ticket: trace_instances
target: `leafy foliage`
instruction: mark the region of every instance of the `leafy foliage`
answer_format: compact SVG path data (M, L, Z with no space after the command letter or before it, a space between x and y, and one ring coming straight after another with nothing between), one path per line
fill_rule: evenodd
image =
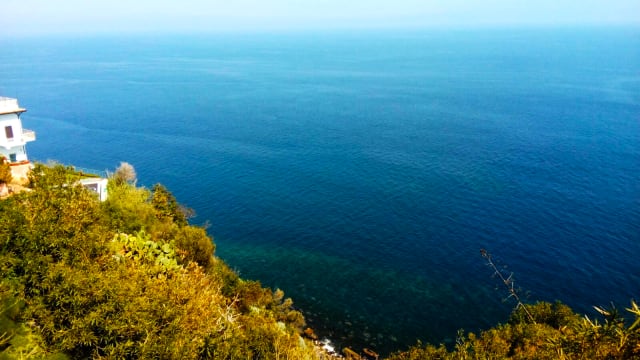
M459 332L455 348L450 352L443 346L437 347L419 344L406 351L396 353L388 358L394 360L443 359L586 359L594 360L603 359L640 359L640 332L638 328L640 321L640 310L634 301L628 310L636 319L631 325L626 326L625 320L613 311L598 308L605 317L603 324L591 319L577 315L568 307L560 303L553 304L542 302L527 306L528 312L522 307L518 307L512 314L507 324L497 326L479 334Z
M131 184L135 184L137 177L136 171L132 165L126 162L121 162L119 166L116 170L113 176L113 180L119 185L127 183Z
M74 172L60 164L52 167L37 164L30 176L30 185L33 191L20 193L0 202L0 302L3 312L0 321L0 358L18 358L28 356L43 358L133 358L297 359L316 358L315 350L299 336L303 320L281 293L262 288L258 283L243 281L214 255L214 245L203 229L189 225L172 195L163 187L157 186L152 193L127 181L112 180L109 185L109 199L102 204L87 190L76 184Z
M161 184L157 184L153 186L151 203L156 211L156 216L162 220L164 219L172 221L179 226L183 226L187 224L187 216L188 210L180 206L174 196Z
M116 235L113 240L113 245L116 252L115 257L118 261L124 261L130 259L142 267L152 267L155 274L168 274L180 268L178 264L174 246L170 243L161 243L151 240L149 236L143 231L139 231L136 235L130 235L122 233Z
M10 184L13 179L10 165L6 162L6 158L2 156L0 156L0 184Z

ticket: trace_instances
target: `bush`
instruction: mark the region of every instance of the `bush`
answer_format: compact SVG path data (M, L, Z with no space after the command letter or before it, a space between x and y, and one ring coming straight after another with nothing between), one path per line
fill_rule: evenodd
M126 162L121 162L119 167L116 170L113 176L113 180L120 185L126 183L135 184L137 177L136 172L133 166Z
M528 310L536 322L531 322L528 315L519 307L511 316L508 324L499 325L476 336L473 332L466 335L459 333L456 348L447 353L442 346L438 348L428 345L424 347L420 344L406 351L393 354L388 358L392 360L437 359L572 359L611 360L640 359L640 309L634 301L628 310L636 319L629 327L621 317L614 316L614 311L597 308L605 317L604 324L576 314L567 306L557 302L553 304L544 302L528 305Z
M109 200L101 204L87 189L75 185L75 173L60 165L49 167L37 164L30 176L31 192L23 192L0 202L0 305L16 300L20 308L0 309L0 359L31 355L41 358L125 358L193 359L206 358L315 359L314 351L301 340L298 331L301 315L291 309L291 300L283 300L283 293L263 288L256 282L245 282L213 255L214 245L203 229L186 224L176 211L180 207L166 189L157 186L155 204L150 192L127 182L109 181Z
M181 228L180 228L174 238L176 248L185 261L189 262L190 261L194 262L206 269L210 269L213 264L213 258L215 247L211 239L206 233L204 229L192 226L186 226Z
M1 156L0 157L0 184L10 184L13 179L12 175L11 168L5 157Z

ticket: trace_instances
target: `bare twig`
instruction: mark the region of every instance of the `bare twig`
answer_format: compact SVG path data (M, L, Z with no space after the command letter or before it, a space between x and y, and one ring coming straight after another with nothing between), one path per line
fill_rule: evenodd
M491 255L485 249L481 249L480 252L483 257L487 260L487 264L494 270L494 275L498 277L506 287L508 291L509 295L507 298L511 298L512 297L516 300L517 304L516 308L522 308L525 312L531 322L535 323L534 318L525 305L521 300L517 292L514 284L513 273L511 273L507 276L501 271L500 271L492 260Z

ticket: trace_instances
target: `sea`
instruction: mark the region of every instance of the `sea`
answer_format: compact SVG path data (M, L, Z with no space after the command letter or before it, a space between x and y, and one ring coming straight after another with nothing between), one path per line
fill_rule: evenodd
M628 307L632 299L640 300L640 27L511 28L320 31L265 33L168 34L0 37L0 95L17 98L28 111L21 116L25 127L36 131L37 140L26 146L31 160L113 171L123 160L136 168L139 186L166 185L182 203L197 212L191 223L207 226L219 256L244 278L258 280L265 286L282 289L320 337L330 339L335 346L368 347L384 354L421 342L454 344L458 329L476 332L506 321L516 303L479 251L486 248L500 272L514 279L514 288L524 302L561 301L581 313L596 316L593 306Z

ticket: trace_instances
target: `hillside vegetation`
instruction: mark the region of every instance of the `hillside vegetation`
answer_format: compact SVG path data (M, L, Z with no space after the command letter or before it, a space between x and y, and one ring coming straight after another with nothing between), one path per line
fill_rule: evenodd
M527 305L528 313L522 308L515 309L508 322L477 334L460 332L453 350L449 351L443 346L423 345L419 344L406 351L396 353L389 357L390 360L440 359L444 360L499 359L536 359L561 360L580 359L584 360L613 359L627 360L640 359L640 310L635 302L627 310L634 315L635 321L628 326L615 308L607 309L598 308L605 319L601 322L576 314L567 306L560 303L553 304L542 302L533 305Z
M0 311L0 358L38 357L56 359L74 358L225 359L310 359L315 357L314 349L299 336L304 320L300 313L291 308L291 300L284 298L282 292L265 289L258 282L242 280L214 255L214 246L204 229L188 225L185 215L173 196L163 187L157 184L152 191L135 187L130 179L114 178L109 184L109 200L101 204L89 190L73 185L76 176L68 167L37 165L31 174L30 183L33 191L23 192L0 202Z
M281 291L263 288L259 282L241 279L214 255L215 246L203 228L187 224L188 213L162 185L156 185L150 190L136 187L133 169L124 168L110 179L108 200L100 203L94 194L75 183L79 176L68 167L36 165L30 176L30 189L0 201L0 359L82 359L86 358L151 359L317 359L323 356L309 341L301 337L304 320ZM599 309L603 318L598 322L576 314L562 304L541 303L516 309L507 323L476 335L460 332L454 349L419 344L413 348L390 355L390 359L640 359L640 311L634 302L628 310L636 321L626 322L615 309Z

